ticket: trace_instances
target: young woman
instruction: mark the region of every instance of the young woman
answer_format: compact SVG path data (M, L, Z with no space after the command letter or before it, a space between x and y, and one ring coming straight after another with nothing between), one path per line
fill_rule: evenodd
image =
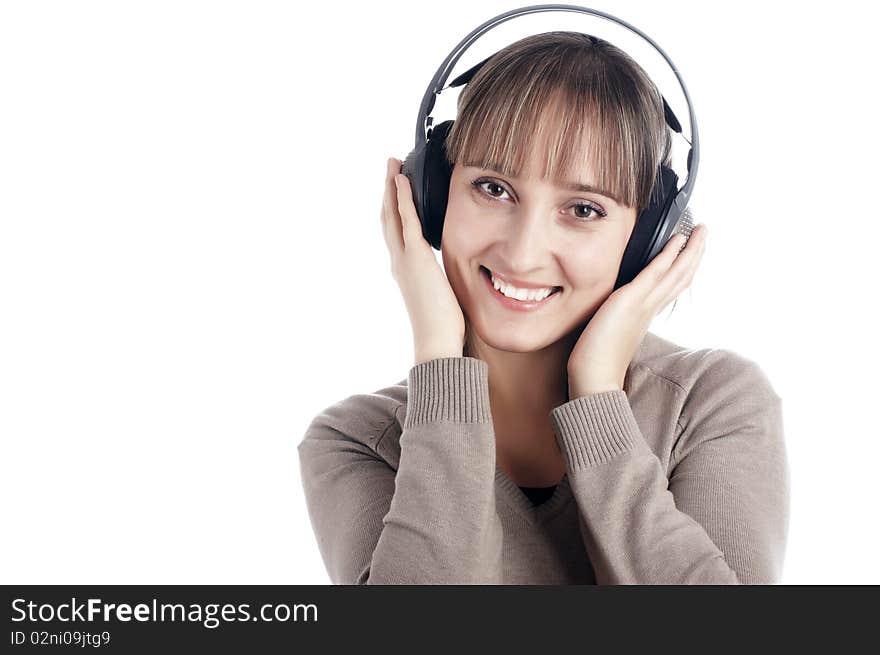
M690 285L705 247L706 227L698 225L685 246L675 237L635 279L612 293L626 245L661 163L669 161L670 141L660 94L639 65L614 45L570 32L550 32L525 38L497 53L476 74L459 96L457 118L444 146L453 169L441 245L443 272L424 237L400 160L389 158L381 220L393 272L413 325L415 360L406 380L369 394L355 395L326 409L312 421L298 451L309 517L333 583L685 584L772 583L780 580L788 530L789 484L780 399L757 364L727 349L686 349L647 332L651 319Z

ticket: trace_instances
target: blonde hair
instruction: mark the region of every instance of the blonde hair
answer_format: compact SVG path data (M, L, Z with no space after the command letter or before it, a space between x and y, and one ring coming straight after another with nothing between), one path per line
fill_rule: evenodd
M523 38L493 55L476 73L457 98L457 116L445 142L448 163L491 169L516 178L521 174L530 146L547 137L548 151L543 154L543 169L536 174L560 185L569 181L590 183L606 191L616 202L640 211L646 207L661 164L670 165L671 129L666 125L662 96L642 68L627 54L607 41L576 32L552 31ZM591 180L582 180L583 152L593 164Z

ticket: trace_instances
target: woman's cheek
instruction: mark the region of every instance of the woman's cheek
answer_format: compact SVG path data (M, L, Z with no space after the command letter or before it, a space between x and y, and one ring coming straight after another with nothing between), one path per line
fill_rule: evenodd
M619 267L614 258L607 250L598 245L582 245L578 250L568 251L559 259L563 272L564 278L561 283L570 287L574 294L590 304L590 297L610 293L616 281Z
M481 216L479 212L474 211L466 202L461 201L449 205L447 208L443 226L443 234L446 235L447 228L456 235L456 239L466 241L486 231L487 226L490 225L485 216Z

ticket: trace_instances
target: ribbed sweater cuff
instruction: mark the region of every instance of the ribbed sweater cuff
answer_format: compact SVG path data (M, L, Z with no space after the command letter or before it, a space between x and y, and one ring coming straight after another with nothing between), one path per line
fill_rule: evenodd
M551 410L551 417L560 447L570 471L574 471L602 464L627 451L634 449L641 434L625 392L620 389L575 398Z
M404 428L420 423L443 421L475 423L491 423L488 377L488 365L485 361L471 357L448 357L430 360L413 366L408 373L408 396Z

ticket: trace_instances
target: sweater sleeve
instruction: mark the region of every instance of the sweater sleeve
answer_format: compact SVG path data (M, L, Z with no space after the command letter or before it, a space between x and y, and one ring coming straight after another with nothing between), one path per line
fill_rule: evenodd
M788 530L790 479L784 444L781 402L758 365L729 351L715 350L725 356L717 357L690 390L679 423L685 426L673 450L673 468L667 480L662 464L643 438L624 390L614 390L575 398L551 411L551 417L578 506L581 530L599 584L774 584L780 582Z
M370 439L353 433L363 422L357 419L333 423L317 416L299 447L301 476L312 524L325 565L334 584L460 584L499 583L501 578L502 528L495 507L495 439L489 403L487 363L472 357L439 358L418 364L409 370L407 409L400 438L400 457L397 472L365 442Z

